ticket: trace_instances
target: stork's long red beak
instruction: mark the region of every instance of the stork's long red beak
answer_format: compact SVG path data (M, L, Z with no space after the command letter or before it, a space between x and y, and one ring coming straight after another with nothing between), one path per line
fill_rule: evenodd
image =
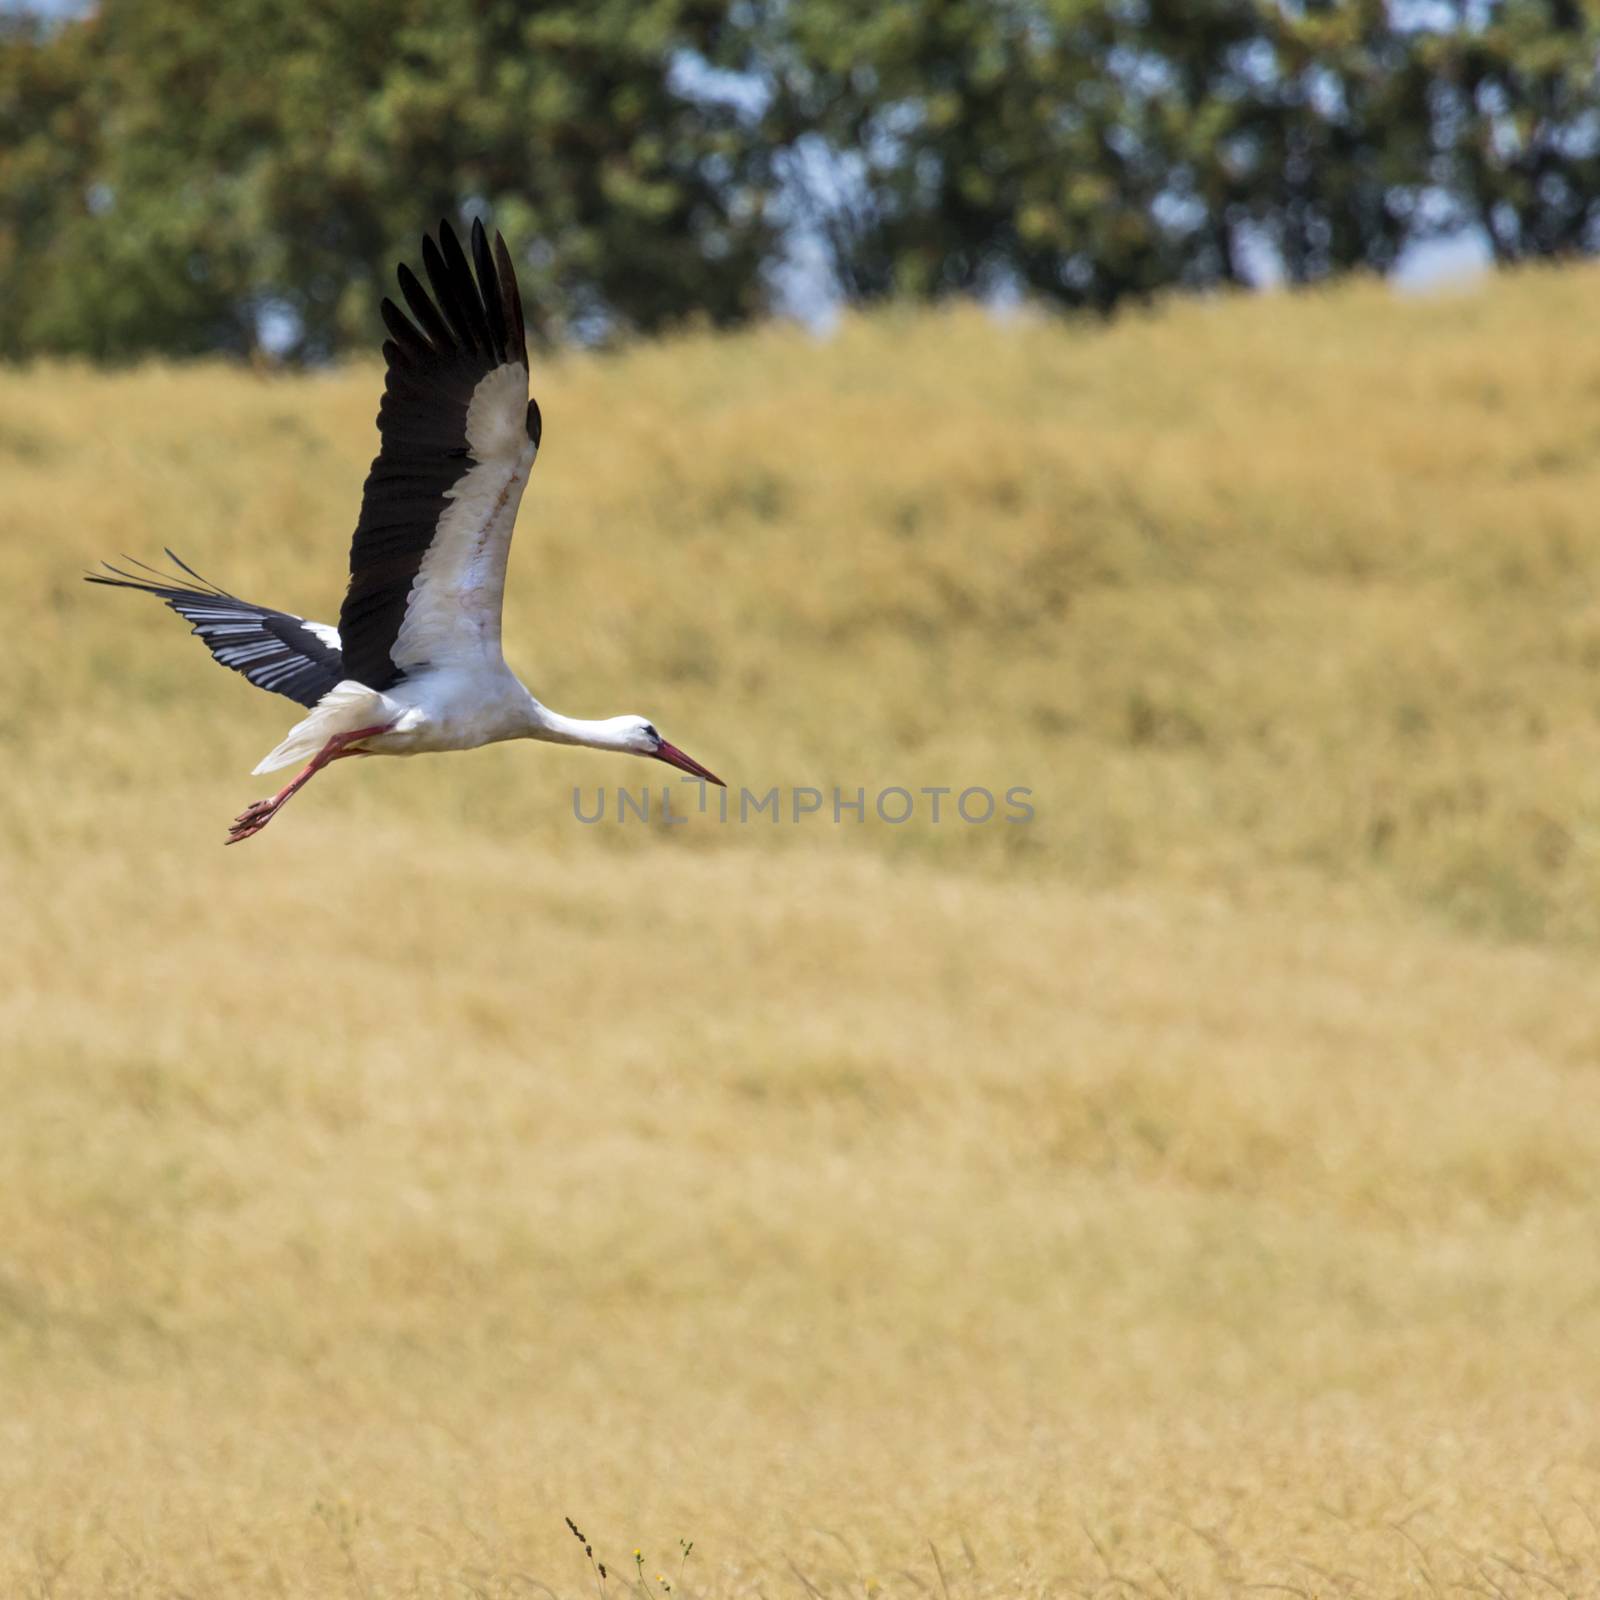
M725 783L708 769L679 749L663 739L654 757L689 774L725 788Z

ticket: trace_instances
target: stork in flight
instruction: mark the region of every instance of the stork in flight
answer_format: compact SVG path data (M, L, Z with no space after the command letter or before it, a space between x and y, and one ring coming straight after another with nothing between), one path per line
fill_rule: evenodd
M306 760L299 774L274 796L251 804L232 824L228 844L253 837L321 769L345 756L462 750L508 739L529 738L651 757L714 784L722 780L667 741L640 715L588 720L564 716L541 705L506 666L501 649L502 600L512 526L541 438L541 411L528 394L529 370L522 305L506 245L497 233L492 253L480 221L471 230L472 266L447 221L421 246L432 297L403 262L397 278L411 317L384 299L386 382L377 422L382 446L369 471L350 555L350 576L337 629L239 599L209 583L168 550L181 575L168 576L137 561L150 579L110 566L87 581L151 592L188 621L218 662L311 710L254 770L259 774Z

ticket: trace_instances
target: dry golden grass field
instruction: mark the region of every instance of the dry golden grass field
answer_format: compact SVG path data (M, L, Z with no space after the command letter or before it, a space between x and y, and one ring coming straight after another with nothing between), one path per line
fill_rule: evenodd
M4 776L0 832L0 1597L573 1597L788 1600L1600 1595L1600 271L1525 274L1422 301L1363 284L1316 296L1179 304L1102 329L960 312L851 321L826 344L780 328L541 365L545 439L513 556L507 653L545 700L575 715L637 710L738 786L1031 788L1034 822L577 823L572 787L660 780L668 769L531 745L335 767L257 841L220 845L295 710L219 670L159 605L78 582L99 556L175 549L238 593L332 619L373 430L377 370L267 379L219 367L0 374ZM564 1517L574 1517L611 1573L602 1587Z

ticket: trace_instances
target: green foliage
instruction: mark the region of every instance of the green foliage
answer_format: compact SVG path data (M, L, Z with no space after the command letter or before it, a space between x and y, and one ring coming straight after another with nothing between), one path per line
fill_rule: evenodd
M1469 6L1455 0L1458 25L1425 42L1424 55L1437 96L1443 175L1466 215L1485 230L1498 261L1568 255L1600 244L1600 7L1577 0L1498 0L1490 27L1472 28Z
M506 0L338 0L312 8L251 0L106 0L97 16L48 36L15 35L0 54L11 159L1 197L8 243L0 286L0 348L76 350L101 358L251 346L261 311L277 307L301 326L297 355L320 355L371 336L393 265L431 218L486 207L517 244L529 311L537 332L556 337L577 326L654 331L691 313L727 323L755 310L759 260L768 246L756 154L730 111L693 103L670 87L669 66L686 51L713 62L723 55L722 7L699 0L525 6ZM38 108L78 117L65 152Z
M1163 288L1247 281L1269 262L1292 284L1352 269L1388 271L1411 240L1468 224L1483 227L1498 259L1568 254L1600 245L1600 9L1574 0L1454 0L1409 16L1384 0L746 0L557 0L329 0L104 0L91 18L50 28L13 17L0 35L0 354L251 351L266 314L297 333L290 357L314 359L371 342L393 265L434 217L488 210L515 245L533 326L546 339L655 332L690 318L731 325L762 310L785 223L809 228L851 302L1003 290L1103 312Z
M1418 195L1428 181L1429 108L1412 41L1394 27L1386 0L1341 0L1288 8L1255 0L1211 5L1208 30L1196 32L1188 7L1161 0L1160 47L1183 88L1174 147L1211 231L1207 249L1186 263L1190 280L1236 277L1244 239L1251 234L1275 256L1287 281L1301 284L1354 268L1388 271L1413 231Z
M769 13L766 52L778 65L768 135L780 143L820 140L857 179L812 199L841 284L852 298L965 290L1003 281L1061 303L1105 309L1158 287L1239 281L1264 256L1295 284L1352 268L1390 269L1406 243L1439 228L1482 221L1503 257L1594 246L1600 169L1595 80L1600 21L1564 0L1522 0L1458 7L1443 30L1404 26L1386 0L1142 0L938 0L862 8L846 0L778 0Z
M814 206L842 284L855 299L982 288L1006 271L1019 275L1029 286L1073 302L1104 302L1112 279L1154 287L1169 277L1152 208L1164 176L1147 161L1139 127L1145 111L1106 68L1118 37L1107 7L1095 5L1000 6L980 3L857 5L845 0L804 0L778 7L772 44L779 83L769 120L773 136L786 144L819 137L847 160L842 194Z

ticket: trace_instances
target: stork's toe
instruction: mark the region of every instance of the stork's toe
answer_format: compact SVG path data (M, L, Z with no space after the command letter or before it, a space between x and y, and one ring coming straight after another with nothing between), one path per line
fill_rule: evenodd
M252 836L263 828L275 813L278 806L276 797L255 801L238 815L230 826L228 843L235 843Z

